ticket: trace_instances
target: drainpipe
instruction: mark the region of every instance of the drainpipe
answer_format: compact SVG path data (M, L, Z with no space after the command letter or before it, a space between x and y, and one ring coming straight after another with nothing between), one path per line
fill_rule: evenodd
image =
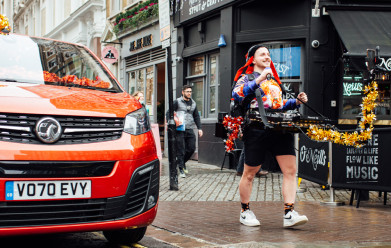
M320 17L319 1L320 0L316 0L315 5L313 10L312 8L312 17Z

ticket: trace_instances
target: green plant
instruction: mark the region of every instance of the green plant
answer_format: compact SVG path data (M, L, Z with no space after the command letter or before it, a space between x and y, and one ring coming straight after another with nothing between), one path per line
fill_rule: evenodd
M137 6L125 12L121 13L117 16L115 21L114 24L113 33L117 33L124 29L131 27L136 27L141 24L146 22L150 17L154 16L158 16L158 1L156 0L151 0L141 3Z

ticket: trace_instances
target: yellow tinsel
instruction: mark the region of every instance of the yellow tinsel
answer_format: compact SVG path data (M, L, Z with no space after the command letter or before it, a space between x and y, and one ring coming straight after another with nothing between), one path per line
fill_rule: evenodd
M342 133L336 130L323 128L316 125L310 125L306 135L313 140L318 141L330 141L334 143L349 146L353 146L358 148L363 146L363 142L371 138L372 137L373 125L374 120L376 120L376 116L373 111L376 106L375 100L377 99L378 95L378 86L376 82L372 82L363 89L364 95L365 95L362 100L361 109L362 117L358 124L359 129L360 128L359 132L357 131L349 133L348 132Z
M8 34L1 31L6 30L7 32L11 32L9 31L11 30L9 22L7 17L1 14L0 15L0 34Z

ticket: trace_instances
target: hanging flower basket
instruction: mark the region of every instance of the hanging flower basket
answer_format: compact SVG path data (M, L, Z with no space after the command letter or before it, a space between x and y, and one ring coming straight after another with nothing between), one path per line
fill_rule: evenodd
M114 27L113 32L117 34L122 31L129 28L134 28L139 26L144 23L148 22L152 17L158 17L159 10L157 0L151 0L140 4L138 6L118 15L114 23Z

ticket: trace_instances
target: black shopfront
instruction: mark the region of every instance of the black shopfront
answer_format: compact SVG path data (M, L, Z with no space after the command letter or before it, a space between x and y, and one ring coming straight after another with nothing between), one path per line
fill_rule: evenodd
M390 70L391 44L391 3L384 1L360 1L360 6L354 1L322 1L284 0L267 1L221 0L189 0L180 2L175 17L177 32L177 97L181 94L180 88L184 83L193 85L194 98L197 102L202 119L204 135L198 142L198 162L220 165L224 157L224 145L223 140L214 136L215 128L219 112L228 112L233 78L236 72L245 62L245 54L252 45L261 43L269 45L273 61L287 91L294 94L303 91L308 94L311 107L330 119L337 120L341 127L354 127L359 110L365 65L366 49L380 46L380 55ZM377 124L388 125L391 118L390 78L389 73L385 72L379 87L380 96L377 111ZM299 110L306 115L317 115L306 106ZM219 46L219 42L222 35L227 46ZM371 21L363 26L362 22L364 17ZM355 36L353 32L366 32L361 36ZM344 12L349 14L347 18Z

